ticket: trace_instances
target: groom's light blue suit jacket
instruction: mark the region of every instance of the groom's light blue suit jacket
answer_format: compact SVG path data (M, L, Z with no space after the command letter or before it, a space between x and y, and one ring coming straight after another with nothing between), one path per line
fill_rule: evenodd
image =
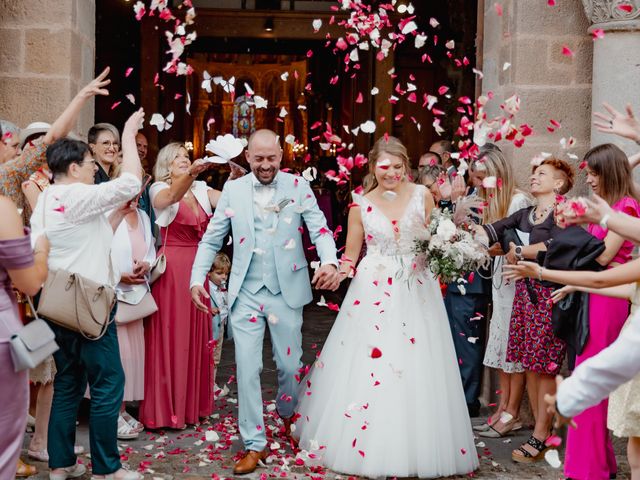
M281 171L277 175L273 205L284 204L286 199L291 200L277 212L273 221L272 231L261 235L273 235L272 242L277 278L283 298L290 308L301 308L313 299L301 233L304 220L321 262L338 264L335 242L308 182L302 178ZM228 302L231 309L246 278L258 242L255 235L254 190L253 175L246 175L240 179L226 182L214 214L200 243L192 270L191 285L203 285L215 257L222 247L224 239L231 229L233 241L233 259L228 288Z

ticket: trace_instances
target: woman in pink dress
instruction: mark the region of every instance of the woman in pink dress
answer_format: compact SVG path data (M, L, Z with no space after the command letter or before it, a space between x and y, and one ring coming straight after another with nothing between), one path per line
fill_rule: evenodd
M574 419L580 428L568 430L564 472L566 477L577 480L606 480L617 473L616 461L607 425L608 399L586 410ZM640 205L635 191L631 169L626 155L617 147L611 144L605 144L592 148L585 156L587 175L587 182L595 193L604 198L614 209L635 217L640 217ZM629 300L590 294L589 301L589 336L583 351L576 359L576 366L597 354L616 340L629 314ZM599 225L591 224L588 229L591 234L605 241L606 249L598 259L599 263L609 268L629 262L634 247L633 243Z
M191 301L189 286L192 266L199 242L205 231L221 193L194 179L212 164L202 160L190 161L186 148L181 143L170 143L159 152L154 171L155 181L150 190L151 201L157 216L162 246L159 253L166 255L166 272L152 285L152 292L159 310L145 321L145 339L144 400L141 405L140 420L148 429L165 428L183 429L188 424L195 424L213 412L213 352L211 348L212 330L211 315L198 311Z
M150 219L142 209L137 208L127 214L114 233L112 248L112 259L121 276L120 282L116 287L119 298L134 298L139 299L149 294L149 286L148 282L150 266L155 258L155 248ZM144 317L125 322L120 318L120 308L115 317L117 328L120 355L125 375L124 397L118 421L118 439L123 440L137 438L144 426L126 411L125 402L140 401L144 399L144 362L145 356Z

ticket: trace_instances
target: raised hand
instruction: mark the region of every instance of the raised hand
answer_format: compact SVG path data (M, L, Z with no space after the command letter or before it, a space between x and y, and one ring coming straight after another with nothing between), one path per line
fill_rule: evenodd
M594 112L594 125L598 131L617 135L637 142L640 141L640 122L635 117L630 104L625 106L626 114L618 111L604 101L603 106L608 113L604 114L599 112Z
M614 212L610 205L603 199L597 195L594 194L592 198L586 198L580 199L587 206L585 213L581 215L576 215L572 217L566 216L565 220L567 224L579 224L588 223L599 224L602 219L607 215L611 216Z
M109 91L105 87L111 83L111 80L107 78L110 71L110 67L106 67L99 75L88 84L79 91L78 96L82 96L84 98L89 98L94 96L101 95L105 96L109 95Z
M143 108L140 108L131 115L126 122L123 129L123 137L128 135L135 137L136 133L142 128L144 120L145 114Z

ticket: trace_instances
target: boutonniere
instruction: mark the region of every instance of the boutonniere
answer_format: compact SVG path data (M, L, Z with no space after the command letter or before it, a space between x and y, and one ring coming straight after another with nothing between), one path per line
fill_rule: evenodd
M293 199L289 198L282 198L278 203L274 205L270 205L264 208L268 211L271 211L276 213L280 213L286 206L293 202Z

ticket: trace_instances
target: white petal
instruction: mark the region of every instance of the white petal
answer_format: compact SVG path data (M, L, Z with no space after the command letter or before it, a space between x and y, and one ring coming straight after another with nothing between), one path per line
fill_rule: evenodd
M371 133L375 132L376 128L376 123L370 120L367 120L367 121L363 123L360 125L360 129L365 133Z

